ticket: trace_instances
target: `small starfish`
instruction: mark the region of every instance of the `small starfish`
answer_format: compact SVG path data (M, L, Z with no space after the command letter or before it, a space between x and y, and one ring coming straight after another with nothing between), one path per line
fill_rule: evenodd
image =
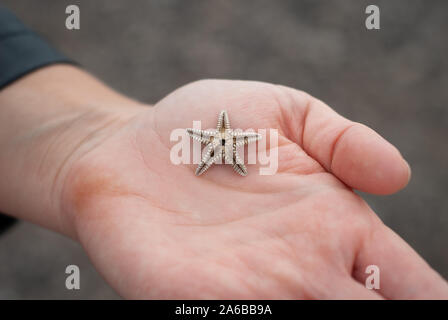
M227 112L224 109L219 116L216 130L209 130L187 129L187 133L194 139L202 143L206 144L206 151L196 171L196 175L198 176L205 172L211 165L224 158L226 164L232 164L233 169L239 174L243 176L247 176L247 170L242 160L238 154L237 148L256 141L260 139L261 135L254 132L236 132L230 128L230 124Z

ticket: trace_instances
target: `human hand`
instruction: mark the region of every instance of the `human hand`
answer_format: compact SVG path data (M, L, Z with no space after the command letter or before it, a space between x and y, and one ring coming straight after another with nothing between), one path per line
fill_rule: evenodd
M208 298L237 299L268 298L367 299L390 298L448 298L448 285L408 245L383 224L367 205L351 188L377 194L391 194L407 185L410 174L409 167L395 148L370 129L341 117L317 99L293 89L257 82L208 80L190 84L175 91L151 108L144 108L113 129L99 143L91 143L89 138L83 141L85 151L70 164L61 189L61 219L71 230L69 234L79 240L102 275L125 298ZM215 127L217 116L222 109L227 109L233 128L274 128L279 130L278 157L279 168L276 175L262 176L258 174L258 165L248 165L249 175L243 179L226 166L212 166L201 178L194 175L195 165L173 165L170 160L170 134L173 129L191 127L193 120L201 120L206 128ZM369 290L364 287L365 268L373 263L381 269L381 289Z

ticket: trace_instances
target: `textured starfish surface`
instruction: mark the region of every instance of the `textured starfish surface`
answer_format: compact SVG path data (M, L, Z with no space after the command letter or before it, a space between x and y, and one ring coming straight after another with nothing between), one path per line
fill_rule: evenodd
M205 172L212 164L220 162L223 158L225 164L231 164L234 170L239 174L243 176L247 176L247 170L242 159L238 154L238 147L240 147L260 139L261 135L254 132L237 132L230 128L230 122L227 112L223 109L218 118L217 130L201 130L188 128L187 132L193 139L207 145L206 146L205 152L196 171L196 175L198 176Z

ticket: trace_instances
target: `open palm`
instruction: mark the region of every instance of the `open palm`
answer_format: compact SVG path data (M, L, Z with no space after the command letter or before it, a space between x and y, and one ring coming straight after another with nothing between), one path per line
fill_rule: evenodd
M367 127L352 122L338 115L320 101L290 88L255 82L207 80L194 83L177 90L151 108L146 109L74 163L65 182L64 206L76 226L77 236L101 274L122 296L130 298L375 298L426 298L448 297L448 285L418 255L380 221L367 205L351 188L378 194L390 194L404 187L410 178L408 166L396 149ZM277 129L279 133L278 150L278 172L274 175L259 175L259 164L247 166L249 176L241 177L227 165L215 165L199 177L195 177L195 165L174 165L170 160L170 134L174 129L191 127L194 120L200 120L205 128L215 127L219 111L227 110L233 128ZM381 270L381 285L379 290L369 290L364 287L365 267L376 264Z

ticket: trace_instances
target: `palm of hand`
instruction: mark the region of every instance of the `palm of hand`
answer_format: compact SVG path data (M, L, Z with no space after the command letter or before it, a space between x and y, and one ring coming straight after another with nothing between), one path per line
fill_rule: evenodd
M181 88L130 122L84 156L74 165L67 181L67 206L76 224L79 239L102 274L115 289L125 297L140 298L379 298L378 294L364 288L354 277L360 279L358 271L366 262L362 257L365 245L383 226L363 200L330 171L340 173L346 183L378 193L396 191L407 182L406 170L397 169L371 187L370 181L376 177L367 173L362 177L357 177L366 169L344 156L347 148L341 138L351 127L348 122L305 94L288 89L259 83L204 81ZM277 174L265 177L258 174L258 165L248 165L249 175L243 178L225 165L214 165L202 177L194 177L195 165L173 165L170 160L170 134L172 129L191 127L192 120L202 120L203 125L214 128L220 109L227 109L233 128L275 128L279 130L278 160L279 166ZM398 155L387 149L385 155L401 166ZM352 173L347 173L347 168L353 168Z

